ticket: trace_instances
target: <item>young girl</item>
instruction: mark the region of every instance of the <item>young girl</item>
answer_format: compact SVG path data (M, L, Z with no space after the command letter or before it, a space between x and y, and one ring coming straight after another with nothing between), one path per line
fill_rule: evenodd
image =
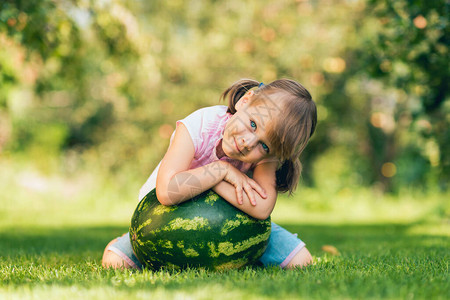
M178 122L169 147L164 157L140 190L139 200L155 187L158 200L164 205L173 205L185 201L206 190L211 189L237 208L258 219L266 219L271 213L274 207L278 192L293 192L299 179L301 168L299 157L315 130L317 119L316 107L308 91L301 85L293 80L281 79L266 85L253 80L240 80L236 82L223 93L221 98L228 101L228 107L220 105L200 109ZM304 243L294 235L272 222L272 229L267 249L260 260L264 265L276 265L289 268L299 266L305 266L311 262L311 256ZM102 261L104 267L142 268L141 264L134 255L128 233L108 243L105 249Z

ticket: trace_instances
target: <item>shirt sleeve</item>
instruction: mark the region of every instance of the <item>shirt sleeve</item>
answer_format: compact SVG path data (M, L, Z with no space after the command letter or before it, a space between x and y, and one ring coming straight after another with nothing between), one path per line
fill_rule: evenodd
M177 126L181 123L186 127L193 142L195 151L195 155L197 156L203 143L203 137L202 132L205 119L205 111L203 108L192 113L183 119L176 121Z

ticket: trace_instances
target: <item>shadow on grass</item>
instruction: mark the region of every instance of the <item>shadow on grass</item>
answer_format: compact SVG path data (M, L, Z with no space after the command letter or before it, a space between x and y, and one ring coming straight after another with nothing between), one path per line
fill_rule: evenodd
M45 255L57 253L61 255L83 255L83 253L95 259L100 259L104 248L109 241L118 236L128 231L127 226L106 226L104 227L82 227L56 228L28 227L0 229L0 256L12 256Z
M323 255L322 246L327 245L335 246L343 255L347 254L352 255L356 253L360 255L368 254L379 255L387 252L401 250L402 252L422 250L433 248L441 248L449 246L450 241L449 236L428 234L412 234L412 229L423 224L420 222L406 224L392 224L336 225L312 225L282 224L289 232L298 233L299 237L304 240L313 255Z
M131 278L129 273L100 269L99 264L104 247L113 238L127 231L127 226L53 228L29 227L0 229L0 265L5 266L4 275L5 282L10 285L42 285L61 286L77 284L87 288L95 286L112 287L123 292L137 291L153 293L156 289L167 294L178 293L189 295L201 294L205 289L210 293L230 293L230 297L224 294L224 298L233 298L237 295L249 295L253 297L296 298L300 295L315 298L356 298L405 298L411 291L424 299L443 294L446 278L443 270L447 269L449 237L427 234L417 235L411 233L410 228L421 224L400 225L396 224L368 225L316 225L284 223L280 225L300 236L305 241L313 255L324 258L317 265L301 270L287 271L276 268L258 268L256 272L252 270L232 271L221 273L184 272L171 274L164 272L135 272ZM341 254L340 258L334 259L320 249L324 245L332 245L338 248ZM409 289L399 290L399 286L405 286L404 278L408 278ZM134 288L130 289L130 281Z
M449 247L449 238L445 236L429 235L412 235L408 232L410 228L419 224L400 224L352 225L324 225L292 224L279 224L291 232L296 233L304 241L313 255L319 256L325 253L320 249L324 245L334 245L342 254L365 253L371 253L375 254L379 251L384 252L388 250L403 249L417 250L418 248L441 247ZM106 226L104 227L88 227L50 228L32 227L0 229L0 256L16 257L26 255L45 255L58 253L60 255L82 255L86 257L83 253L94 259L100 259L105 245L112 239L128 231L127 226Z

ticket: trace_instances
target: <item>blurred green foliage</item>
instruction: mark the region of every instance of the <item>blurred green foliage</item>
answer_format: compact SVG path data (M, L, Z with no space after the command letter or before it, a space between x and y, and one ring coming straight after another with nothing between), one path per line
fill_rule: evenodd
M0 4L0 159L22 157L47 169L55 166L71 172L82 166L95 166L108 172L133 170L145 178L164 154L176 120L201 107L217 104L220 93L236 79L248 77L267 82L282 77L296 78L311 91L319 108L319 128L302 158L304 165L303 179L307 184L336 191L349 187L365 185L392 192L408 187L447 189L449 180L450 106L448 92L449 1L330 0L264 1L200 1L60 0L3 0Z

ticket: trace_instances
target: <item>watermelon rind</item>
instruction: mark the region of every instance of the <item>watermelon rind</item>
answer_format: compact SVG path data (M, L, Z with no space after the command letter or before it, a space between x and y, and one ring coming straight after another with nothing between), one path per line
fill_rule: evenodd
M253 264L261 257L267 246L271 228L270 217L265 220L258 220L234 207L213 191L209 190L193 198L178 205L168 206L161 205L156 196L156 190L152 189L139 203L133 215L129 233L134 253L140 262L146 267L152 269L159 269L163 267L174 269L194 268L199 267L214 270L236 269Z

